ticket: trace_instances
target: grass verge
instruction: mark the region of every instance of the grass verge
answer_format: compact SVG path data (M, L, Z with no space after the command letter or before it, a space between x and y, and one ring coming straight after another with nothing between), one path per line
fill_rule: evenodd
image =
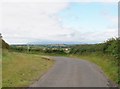
M0 89L2 88L2 50L0 46Z
M100 54L91 54L87 55L70 55L73 57L78 57L76 58L87 60L96 64L103 70L106 75L107 76L109 76L107 77L115 83L118 84L118 65L116 61L113 57L109 56L102 54L104 55Z
M6 50L7 51L3 51L2 66L2 87L25 87L30 85L30 84L34 82L42 76L54 63L54 61L52 60L47 60L43 59L40 55L31 54L27 54L14 52L10 52Z

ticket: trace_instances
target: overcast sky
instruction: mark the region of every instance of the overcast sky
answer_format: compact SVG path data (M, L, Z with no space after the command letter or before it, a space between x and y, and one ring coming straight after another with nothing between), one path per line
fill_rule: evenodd
M9 1L5 0L1 5L2 9L1 13L2 17L2 21L0 25L2 25L1 32L3 36L4 39L10 44L21 44L30 42L41 41L56 41L71 42L92 43L96 43L103 42L108 39L112 37L117 37L118 33L118 20L118 2L114 0L104 0L101 2L97 2L100 0L84 0L86 1L80 0L75 2L71 1L67 1L55 2L54 1L50 2L42 2L34 0L35 1L30 0L25 2L21 1L22 2Z

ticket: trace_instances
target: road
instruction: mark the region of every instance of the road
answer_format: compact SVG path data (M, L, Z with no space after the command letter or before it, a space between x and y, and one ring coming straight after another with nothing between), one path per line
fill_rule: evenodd
M31 87L108 87L108 81L107 79L100 68L94 64L87 61L73 58L61 57L53 57L56 62L54 66L45 74L37 81L30 86Z

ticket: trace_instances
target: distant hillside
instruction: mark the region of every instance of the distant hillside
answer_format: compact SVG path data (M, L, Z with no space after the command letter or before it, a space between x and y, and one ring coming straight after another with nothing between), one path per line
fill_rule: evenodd
M0 48L5 49L9 49L9 44L7 44L1 37L0 40Z
M40 44L44 45L49 44L82 44L84 43L78 42L73 42L61 41L57 41L45 40L40 40L42 41L36 40L38 41L29 42L28 44L36 45L40 45Z

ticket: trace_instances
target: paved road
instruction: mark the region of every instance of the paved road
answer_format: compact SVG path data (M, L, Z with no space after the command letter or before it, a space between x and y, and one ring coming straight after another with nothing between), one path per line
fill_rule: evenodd
M108 82L106 78L102 72L103 71L99 69L101 68L99 68L94 64L84 60L74 59L75 58L59 57L54 57L54 58L56 61L55 65L44 75L37 81L29 87L108 87Z

